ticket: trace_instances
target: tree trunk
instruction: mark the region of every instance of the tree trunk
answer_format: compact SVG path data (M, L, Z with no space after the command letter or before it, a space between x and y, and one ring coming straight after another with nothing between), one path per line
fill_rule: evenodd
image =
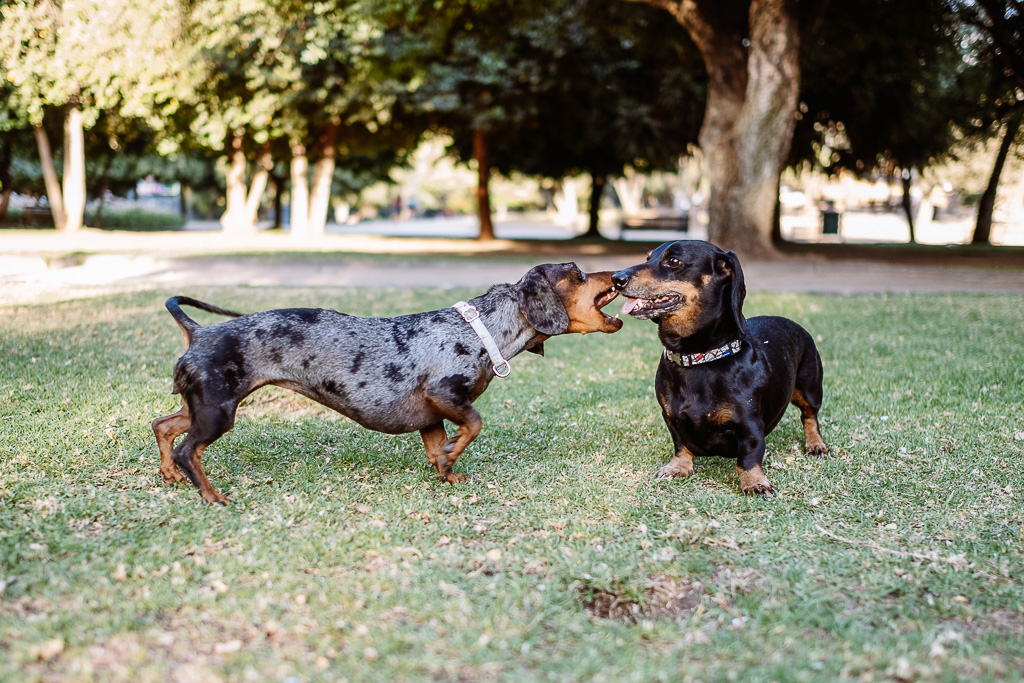
M575 227L579 216L578 191L575 178L562 178L556 185L557 190L554 196L554 201L558 215L559 222L563 224Z
M304 145L296 142L292 144L292 159L290 167L291 183L290 206L290 232L293 239L302 240L307 238L308 213L309 201L308 172L308 163Z
M588 228L583 237L588 238L601 238L602 236L599 229L600 205L607 179L605 175L591 173L592 185L589 201L589 209Z
M309 207L308 232L312 237L322 237L325 233L327 218L330 205L330 196L335 166L338 123L331 122L323 134L320 145L320 156L313 165L312 184Z
M33 127L37 143L48 201L50 205L55 228L59 231L65 231L67 221L61 188L54 166L52 154L47 133L41 124Z
M270 172L273 166L273 160L271 154L270 144L266 143L261 150L253 174L248 195L245 206L246 219L254 232L258 219L258 212L269 180Z
M272 228L280 230L283 224L282 217L282 213L285 179L273 174L272 179L274 185L273 202L274 223Z
M908 223L909 235L909 243L916 243L915 229L912 211L912 199L911 195L912 185L912 173L910 169L904 169L901 174L902 198L901 203Z
M191 187L184 183L180 183L179 205L179 209L182 217L187 221L189 216L189 198L191 194Z
M109 174L113 159L113 153L105 155L103 168L101 172L100 180L98 184L99 188L98 199L96 210L92 217L91 227L98 228L102 227L102 214L105 203L105 196L109 188Z
M1004 132L1004 136L997 154L989 182L979 202L976 226L971 240L971 244L988 244L991 239L991 229L996 196L1000 177L1010 149L1019 130L1024 112L1024 108L1020 108L1017 112L1013 112L1009 118Z
M0 224L6 223L8 219L9 199L12 192L12 175L11 171L12 163L12 154L9 139L5 137L4 139L0 140Z
M70 104L65 119L65 142L63 192L64 211L66 220L64 232L77 232L83 225L86 195L83 116L78 104Z
M617 177L611 182L618 198L623 214L636 214L642 209L641 203L644 186L644 178L635 173L632 169L626 168L623 177Z
M221 226L225 233L236 234L245 234L251 232L252 224L247 220L245 175L246 163L242 145L243 141L241 135L233 134L231 140L229 158L229 165L226 175L226 208L220 219Z
M800 79L799 53L800 43L797 0L751 0L747 17L722 10L717 0L646 0L671 11L689 33L702 55L709 77L706 111L699 138L710 180L709 239L722 248L736 250L749 257L770 257L776 253L771 238L780 177L793 135Z
M474 130L473 143L473 156L477 163L478 169L478 183L477 192L479 224L480 222L479 240L493 240L495 236L492 222L489 192L489 186L490 168L488 154L487 133L478 127Z

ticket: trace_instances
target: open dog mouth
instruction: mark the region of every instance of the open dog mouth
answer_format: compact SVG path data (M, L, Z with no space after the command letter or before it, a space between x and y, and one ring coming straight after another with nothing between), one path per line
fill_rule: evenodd
M606 306L619 296L619 292L613 287L612 287L598 295L595 299L594 302L595 307L602 313L606 323L613 324L618 323L621 327L621 320L620 320L605 313L601 309Z
M682 300L681 296L677 294L669 294L650 299L642 298L634 298L627 296L620 313L630 315L634 317L653 317L664 311L678 307Z

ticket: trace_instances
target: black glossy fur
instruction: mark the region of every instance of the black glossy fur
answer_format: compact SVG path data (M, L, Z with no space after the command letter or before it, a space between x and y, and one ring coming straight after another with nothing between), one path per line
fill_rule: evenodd
M656 393L676 450L673 459L657 473L658 477L688 477L694 472L693 457L713 455L735 458L742 490L749 494L771 495L775 490L764 474L765 437L776 427L791 402L801 410L806 452L820 456L829 452L820 435L817 417L822 401L822 363L811 336L798 324L786 318L770 316L745 319L741 311L746 290L742 270L736 255L702 241L679 241L661 245L650 253L646 262L615 273L612 280L622 294L641 303L629 314L658 323L660 340L667 351L679 354L701 354L739 339L743 343L736 354L684 368L663 354L656 374Z
M200 463L204 449L233 427L237 405L249 394L267 384L294 390L347 416L367 428L392 434L420 431L430 464L435 466L441 479L453 483L467 478L451 470L460 454L481 430L482 419L471 403L483 393L495 375L493 364L476 331L452 308L391 318L362 318L324 309L282 309L242 315L184 297L173 297L165 304L185 334L186 350L174 368L174 391L182 396L182 410L152 422L161 455L161 471L166 482L190 480L208 502L225 504L229 501L210 486ZM572 332L616 332L622 323L598 310L616 297L608 272L585 274L572 263L536 266L516 284L498 285L471 301L506 360L527 349L541 354L547 337ZM181 304L237 318L203 328L181 311ZM459 427L455 435L447 436L444 419ZM175 447L174 440L184 432L188 435Z

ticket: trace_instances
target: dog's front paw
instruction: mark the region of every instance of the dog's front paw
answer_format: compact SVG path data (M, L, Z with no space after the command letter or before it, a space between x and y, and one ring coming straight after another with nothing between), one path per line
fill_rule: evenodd
M230 502L229 498L212 489L208 491L201 491L201 496L207 503L216 504L223 506L227 506Z
M462 483L470 480L470 477L461 473L449 472L441 476L441 480L451 484Z
M760 466L756 466L750 470L744 470L738 467L737 470L739 474L741 490L748 495L758 495L764 498L774 496L775 492L774 488L764 474L763 470Z
M692 463L687 467L681 466L673 461L660 468L655 475L655 479L687 478L693 475L694 469Z
M673 458L655 474L655 479L682 478L690 477L695 471L693 455L685 448L681 448Z
M175 466L168 471L168 470L161 469L163 480L166 484L186 483L188 480Z
M829 447L822 440L816 443L808 444L805 449L805 454L820 457L827 456L830 452Z

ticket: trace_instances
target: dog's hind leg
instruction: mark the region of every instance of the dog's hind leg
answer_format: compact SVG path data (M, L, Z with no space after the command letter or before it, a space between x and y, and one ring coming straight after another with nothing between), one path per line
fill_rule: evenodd
M212 487L203 470L201 463L202 454L208 446L233 427L235 412L237 404L233 403L219 406L203 406L193 411L191 427L187 436L173 451L172 456L173 461L186 475L193 484L199 488L202 498L210 503L226 505L231 501Z
M805 454L822 456L828 454L829 450L820 433L817 415L820 408L820 395L814 403L801 389L795 389L792 396L791 403L800 409L805 438Z
M432 408L445 419L457 426L459 431L448 438L441 422L420 432L430 461L435 467L441 480L451 483L463 482L469 479L466 475L454 472L453 468L458 458L468 445L475 439L482 429L482 418L469 402L446 390L426 397Z
M795 386L790 402L800 410L805 437L805 454L823 456L830 452L820 433L818 415L823 399L823 372L821 359L815 348L812 346L805 351L797 370Z
M175 464L172 458L172 453L175 439L190 429L191 421L187 403L183 399L181 409L173 414L157 418L151 422L160 454L160 471L166 483L180 483L188 481Z

